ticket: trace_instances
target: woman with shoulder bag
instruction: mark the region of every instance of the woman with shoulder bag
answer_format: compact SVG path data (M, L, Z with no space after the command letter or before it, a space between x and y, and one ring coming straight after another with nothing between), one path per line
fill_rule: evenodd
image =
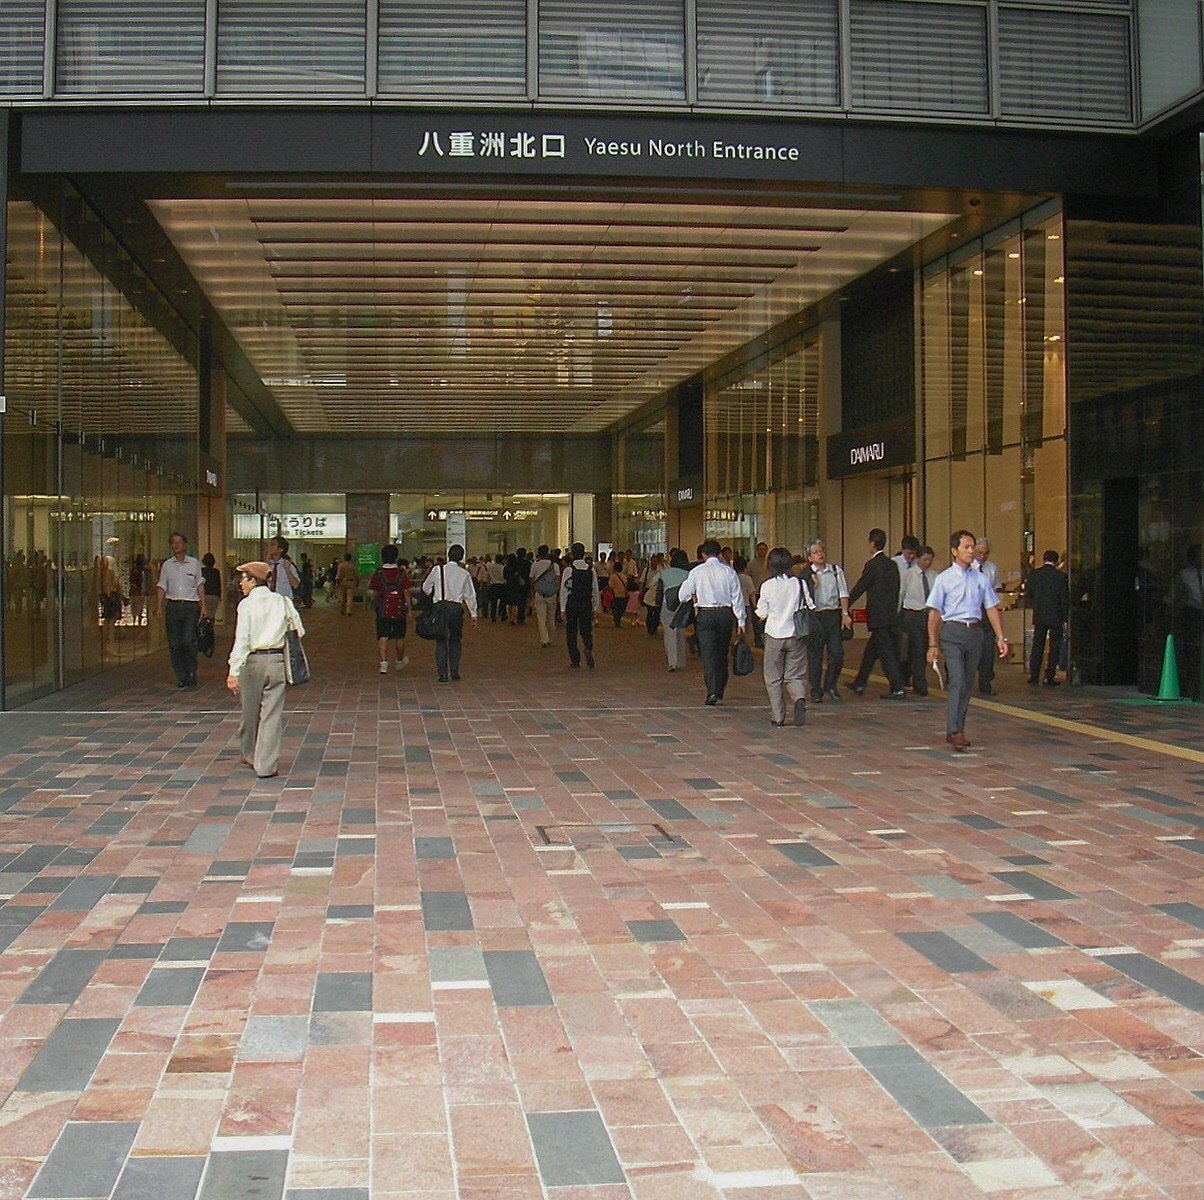
M792 574L793 561L789 550L776 547L768 556L768 577L761 586L756 613L765 623L765 646L763 672L770 703L772 724L779 727L786 724L785 692L793 703L793 723L800 727L805 724L806 708L809 620L815 603L806 582Z
M238 604L234 642L229 659L227 689L241 700L240 744L243 764L253 767L258 778L276 777L283 730L284 696L287 682L286 661L290 632L303 639L305 631L299 615L291 599L267 587L272 568L265 562L242 563L237 569L242 601Z

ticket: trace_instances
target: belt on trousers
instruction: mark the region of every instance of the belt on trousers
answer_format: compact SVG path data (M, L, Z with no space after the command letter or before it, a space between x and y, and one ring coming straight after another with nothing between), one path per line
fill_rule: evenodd
M273 647L275 648L254 649L249 652L251 654L263 655L274 654L284 654L284 647Z
M695 604L695 611L733 611L732 606L730 605L721 605L715 606L705 605L699 605Z
M981 620L973 620L969 621L957 620L952 620L945 622L949 624L959 624L971 629L980 627L982 624Z

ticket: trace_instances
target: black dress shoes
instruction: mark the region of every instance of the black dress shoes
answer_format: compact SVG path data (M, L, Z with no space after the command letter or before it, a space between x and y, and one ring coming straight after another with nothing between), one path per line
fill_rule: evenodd
M826 693L829 699L838 703L842 703L843 699L836 687L831 687Z
M823 703L823 693L819 691L812 691L810 695L810 701L813 703Z
M708 694L705 700L705 704L708 706L713 706L717 705L719 698L716 694Z
M439 675L436 682L443 683L448 683L448 675Z
M849 688L853 693L859 696L863 696L867 687L863 684L859 684L855 683Z
M979 688L981 695L988 696L993 696L997 695L996 689L990 685Z
M906 698L906 692L901 689L893 690L885 694L881 698L884 700L902 700Z
M800 698L794 702L793 715L793 722L796 727L804 727L806 718L806 699Z
M1059 680L1053 679L1048 679L1044 681L1043 686L1048 687L1057 687L1061 685Z

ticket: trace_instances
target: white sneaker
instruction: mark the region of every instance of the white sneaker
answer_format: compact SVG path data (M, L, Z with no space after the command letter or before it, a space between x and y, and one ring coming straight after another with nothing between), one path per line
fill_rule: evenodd
M397 662L396 667L397 671L401 671L410 664L410 660L407 655Z
M388 663L382 660L379 664L379 673L384 674L388 673Z

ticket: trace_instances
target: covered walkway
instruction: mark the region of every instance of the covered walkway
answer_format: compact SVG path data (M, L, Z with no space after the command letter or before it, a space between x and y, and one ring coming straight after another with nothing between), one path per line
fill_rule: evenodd
M1149 747L975 709L968 755L946 753L939 700L813 706L805 730L771 728L758 675L735 682L724 707L704 709L697 668L668 675L659 644L638 631L599 629L598 671L569 671L561 646L541 652L534 630L485 625L467 634L463 682L436 686L428 646L412 641L407 672L378 676L368 620L312 610L314 684L292 692L281 777L259 782L238 761L235 714L215 659L197 692L178 692L156 657L0 720L0 1196L191 1200L718 1200L1204 1199L1204 767ZM1200 746L1199 709L1174 717L1170 740ZM1117 726L1141 734L1142 710L1129 709ZM1166 716L1151 715L1151 737L1166 737ZM1049 712L1072 698L1038 696Z

